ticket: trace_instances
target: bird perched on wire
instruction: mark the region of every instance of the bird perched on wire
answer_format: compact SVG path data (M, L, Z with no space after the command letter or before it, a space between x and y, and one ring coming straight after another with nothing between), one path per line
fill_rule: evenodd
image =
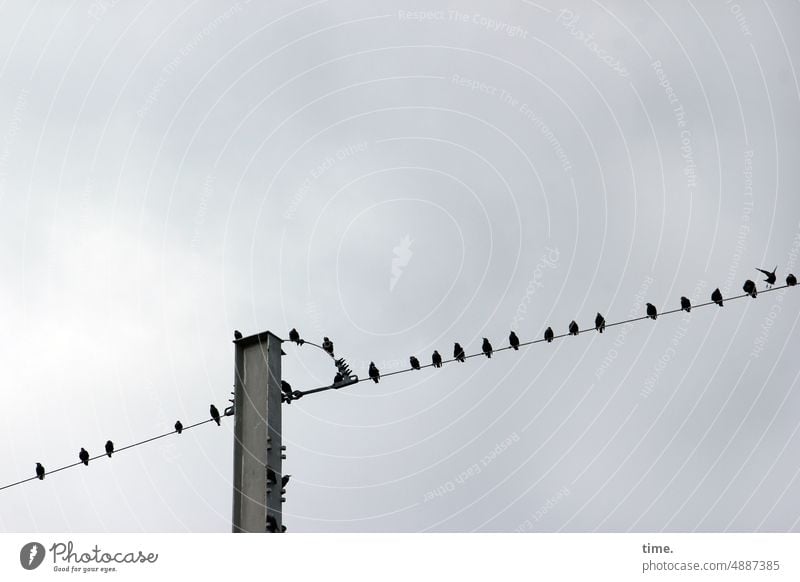
M487 358L491 358L493 351L492 345L491 344L488 339L489 338L483 338L482 350L484 354L485 354Z
M457 341L454 345L454 358L460 362L465 362L465 358L466 359L464 350Z
M180 420L177 420L174 426L175 430L178 434L181 434L183 429L183 426Z
M409 361L412 368L412 369L416 370L420 370L420 363L418 359L414 356L410 356Z
M88 466L90 456L88 452L83 448L82 447L79 453L79 458L82 463L87 466Z
M374 362L370 362L369 371L369 377L377 384L380 379L380 373L379 369L375 366Z
M545 330L544 334L544 338L548 343L552 342L554 337L554 333L551 327L549 327Z
M577 323L573 320L569 325L569 334L577 336L579 333L579 327Z
M721 307L723 306L723 297L721 292L718 287L713 292L712 291L711 300Z
M772 272L758 268L755 269L767 276L764 280L768 287L771 287L776 281L776 277L777 265Z
M112 441L108 440L105 445L105 451L110 459L114 451L114 445Z
M334 348L333 343L328 337L324 337L323 339L322 348L332 357L334 357Z
M596 316L595 322L596 330L602 334L604 330L606 325L604 317L598 312Z
M681 309L687 312L691 312L691 302L687 297L683 296L682 296L680 300L681 305Z
M220 414L218 410L215 406L216 405L211 404L210 407L210 414L212 418L217 424L219 427L220 425Z
M37 461L36 466L36 475L39 480L43 480L45 475L45 469L43 465Z
M438 351L436 350L435 350L432 355L432 361L433 367L437 368L441 368L442 366L442 358Z
M658 319L657 318L657 311L656 307L652 304L647 302L646 307L646 312L647 316L654 320Z
M234 330L234 339L237 341L242 339L243 337L242 333L238 330Z
M756 285L753 281L748 279L743 285L743 291L748 294L753 298L757 298L757 290Z
M520 341L514 331L511 331L509 337L509 343L511 347L515 350L519 350Z
M300 336L298 332L295 328L292 328L289 333L289 340L299 345L301 345L305 342L300 338Z
M291 385L282 379L281 384L281 390L286 402L290 403L293 398L293 393Z
M797 284L797 280L794 274L790 273L786 278L786 282L787 286L794 286Z

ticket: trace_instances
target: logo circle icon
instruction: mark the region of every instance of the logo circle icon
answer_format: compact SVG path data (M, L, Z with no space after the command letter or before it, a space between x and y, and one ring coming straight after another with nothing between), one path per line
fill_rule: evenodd
M29 542L23 546L20 552L20 562L23 568L27 570L33 570L40 566L44 559L46 554L45 548L41 543L35 542Z

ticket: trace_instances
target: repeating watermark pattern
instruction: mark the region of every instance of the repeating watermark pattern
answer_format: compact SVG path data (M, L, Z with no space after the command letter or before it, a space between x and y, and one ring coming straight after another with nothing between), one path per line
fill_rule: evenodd
M537 290L544 287L542 280L546 269L556 269L559 263L560 253L558 248L553 248L545 247L545 251L541 256L539 260L534 267L533 274L526 288L525 294L519 304L511 323L511 328L514 329L526 318L528 312L528 308Z
M569 488L565 486L558 490L555 494L550 497L523 522L514 530L517 534L529 531L533 529L535 524L542 520L547 514L551 510L570 494Z
M627 77L631 74L622 63L620 59L615 57L599 46L595 38L594 33L588 33L578 28L577 25L580 19L580 14L575 14L572 10L566 9L562 9L558 13L555 20L575 38L580 41L592 52L596 55L598 59L622 77Z
M393 249L393 256L391 264L390 291L393 291L403 273L403 269L409 264L413 254L411 247L413 241L407 233Z
M455 22L472 24L490 31L504 34L511 38L528 39L529 31L522 27L505 21L496 19L477 12L463 12L453 9L447 10L418 11L410 10L398 10L397 17L399 21L424 22Z
M7 180L9 163L12 148L21 127L24 114L27 108L27 104L29 92L26 88L19 93L15 103L8 126L7 130L2 139L2 144L0 147L0 199L4 198L5 190L5 184Z
M750 232L750 217L753 211L754 204L753 191L752 166L753 150L746 150L744 153L744 167L743 174L744 180L743 205L739 228L733 256L728 270L728 274L723 286L721 288L723 295L727 295L734 283L743 254L746 248L747 239Z
M619 354L618 350L625 344L627 336L633 324L629 322L619 327L619 330L611 347L595 372L595 376L598 380L610 367L617 358ZM628 318L632 318L642 315L647 291L654 280L651 276L647 276L644 280L636 294L631 308L628 314Z
M48 552L52 555L53 572L74 573L111 573L121 571L118 565L153 564L159 559L159 554L150 552L146 553L140 550L135 552L129 551L108 552L103 550L97 545L85 551L76 551L73 541L55 543L47 550L40 542L30 542L24 545L20 552L20 565L27 570L33 570L41 566Z
M201 235L201 231L205 223L208 212L208 205L215 192L214 188L215 178L213 175L208 175L204 181L198 205L193 221L193 233L190 245L192 252L196 253L199 245Z
M99 22L104 14L121 2L121 0L95 0L89 8L87 12L88 16Z
M436 488L425 493L424 498L424 502L430 501L437 497L441 497L456 490L456 488L463 484L470 479L478 475L495 460L506 451L515 443L519 442L520 438L516 432L514 432L502 441L496 444L494 448L482 457L479 462L474 463L454 477Z
M732 0L725 0L725 2L739 27L740 32L746 37L751 37L753 36L746 17L740 5Z

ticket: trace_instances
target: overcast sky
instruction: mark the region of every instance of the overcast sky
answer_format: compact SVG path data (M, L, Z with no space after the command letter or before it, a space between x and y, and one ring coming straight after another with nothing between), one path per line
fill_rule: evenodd
M598 310L611 322L643 314L645 302L674 309L683 294L700 303L718 286L726 296L740 294L743 281L777 265L779 281L800 269L800 87L798 82L800 5L767 0L660 3L367 1L146 3L99 0L92 2L6 2L0 20L0 327L0 379L3 391L0 485L32 476L37 460L49 469L75 462L81 446L99 455L107 438L122 446L207 418L209 403L226 406L233 379L232 329L286 335L292 326L317 343L326 334L362 378L371 360L384 372L405 368L412 353L427 363L434 348L451 358L454 340L476 353L484 336L501 348L513 327L523 341L540 337L548 325L563 334L572 318L590 328ZM799 531L800 523L799 291L792 289L543 344L309 397L284 408L285 473L292 474L283 518L290 531ZM0 492L0 531L231 531L233 422L211 424ZM285 346L284 377L297 390L329 383L333 367L316 349Z

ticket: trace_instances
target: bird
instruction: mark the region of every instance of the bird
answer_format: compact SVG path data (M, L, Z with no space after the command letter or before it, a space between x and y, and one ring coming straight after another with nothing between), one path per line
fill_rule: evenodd
M79 453L79 458L82 463L87 466L88 466L89 460L89 453L83 448L82 447Z
M596 316L595 323L596 329L602 334L604 330L606 325L604 317L598 312Z
M369 377L377 384L380 379L380 373L379 369L375 366L374 362L370 362L369 371Z
M483 338L482 350L483 352L487 357L487 358L491 358L493 351L492 345L491 344L487 338Z
M267 483L270 484L276 484L277 482L277 476L275 472L271 467L267 466L266 469L266 475Z
M298 345L302 345L305 341L300 338L300 336L298 332L295 328L292 328L289 333L289 337L290 341L291 341L298 344Z
M108 440L105 445L105 451L109 458L111 458L112 454L114 451L114 445L112 441Z
M282 488L285 488L289 481L291 477L290 473L286 475L283 475L281 479Z
M219 427L220 425L220 414L218 410L215 406L216 405L211 404L210 407L210 412L212 419L216 422Z
M234 339L237 340L241 340L243 336L242 333L238 330L234 330Z
M647 316L654 320L658 319L657 318L657 311L656 307L652 304L647 302L646 307L646 312Z
M764 280L770 288L776 281L776 277L777 265L772 272L758 268L755 269L767 276Z
M687 297L683 296L682 296L680 300L681 304L681 309L687 312L691 312L691 302Z
M183 426L180 420L177 420L174 426L175 430L178 434L181 434L183 429Z
M272 515L267 515L266 519L267 523L267 533L278 533L278 528L276 518Z
M544 338L548 343L552 342L554 337L554 333L551 327L549 327L545 330L544 334Z
M711 298L713 302L715 302L718 306L722 307L723 305L723 298L719 288L716 288L712 293Z
M748 294L753 298L757 298L757 290L756 285L753 281L748 279L743 285L743 291Z
M442 366L442 358L438 351L436 350L435 350L432 355L432 363L435 368L441 368Z
M795 276L795 275L790 273L786 278L786 282L787 286L794 286L797 284L797 280Z
M519 348L520 341L514 331L511 331L509 337L509 343L511 347L515 350L518 350Z
M334 348L333 343L328 337L324 337L323 340L322 347L332 358L334 355Z
M45 469L43 465L37 461L36 466L36 475L39 480L43 480L45 475Z
M410 356L409 360L411 365L412 369L416 370L420 370L420 363L418 359L414 356Z
M291 385L287 382L283 380L281 380L281 389L283 394L287 396L287 398L291 398L292 396L292 389Z
M465 362L465 358L466 359L464 350L457 341L454 345L454 358L460 362Z
M569 325L569 331L570 335L578 335L579 333L579 327L577 323L573 320Z

